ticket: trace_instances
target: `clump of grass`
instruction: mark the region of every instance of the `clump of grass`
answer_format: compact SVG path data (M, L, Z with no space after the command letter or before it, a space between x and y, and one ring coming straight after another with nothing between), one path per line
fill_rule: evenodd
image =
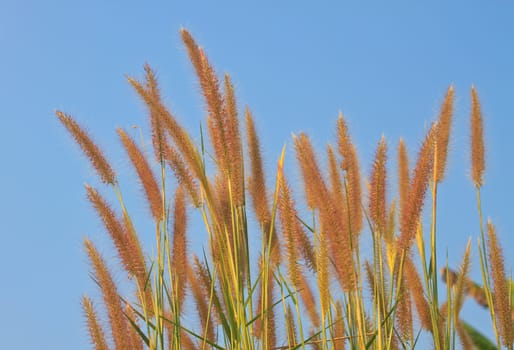
M470 295L482 305L489 307L498 345L512 349L513 338L511 293L497 236L492 224L487 224L487 240L481 212L480 195L485 168L480 108L476 91L472 89L472 178L476 187L481 229L479 251L484 280L483 288L469 280L471 245L467 245L459 272L443 267L443 279L447 284L447 301L440 303L437 273L437 186L444 180L452 123L454 87L448 89L438 118L427 131L411 170L404 141L400 140L398 148L398 200L390 199L388 168L388 143L384 136L379 140L369 176L365 177L347 122L341 113L336 121L337 135L336 144L327 146L328 170L324 170L308 136L302 132L294 137L294 150L303 180L303 191L291 188L285 166L285 148L277 163L274 186L267 183L257 130L252 113L246 107L243 130L235 92L229 74L219 79L205 53L188 31L182 30L181 35L198 78L206 106L208 138L199 145L162 101L155 73L146 64L144 80L128 79L147 107L152 140L152 155L147 155L126 131L118 128L118 135L139 180L154 224L155 246L152 256L144 252L117 179L117 175L96 143L71 116L57 111L57 116L85 153L103 182L116 193L118 211L97 190L86 185L87 195L114 244L121 268L125 271L134 294L121 296L107 265L91 241L84 241L95 281L101 290L108 323L104 323L90 298L84 295L83 306L92 345L96 349L306 349L415 349L420 332L428 334L435 349L454 349L457 336L464 349L478 348L489 342L460 318L464 298ZM191 250L188 241L188 213L195 209L202 215L207 245L202 250ZM429 233L425 232L421 214L428 203L430 208ZM361 251L363 237L372 237L372 252ZM307 213L297 210L303 192Z

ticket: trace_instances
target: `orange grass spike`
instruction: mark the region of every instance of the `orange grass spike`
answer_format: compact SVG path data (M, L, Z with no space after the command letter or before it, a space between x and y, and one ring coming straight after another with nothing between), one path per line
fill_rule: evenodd
M110 326L116 350L124 350L130 347L127 321L124 314L123 309L116 285L113 280L111 275L107 268L105 262L91 241L85 239L84 243L91 263L93 268L95 279L100 287L103 295L105 305L108 313Z
M443 103L441 109L439 118L437 124L436 151L436 155L437 163L435 171L435 180L440 183L443 179L445 174L450 136L452 124L454 97L454 89L452 84L448 89Z
M479 99L474 85L471 89L471 96L472 100L471 109L471 150L472 172L472 180L477 188L481 187L484 183L485 158L483 130L483 122Z
M307 203L310 209L319 208L323 205L323 201L327 199L328 195L328 189L325 183L309 138L306 134L302 133L294 137L295 146L297 158L301 169Z
M300 222L294 199L287 181L284 175L282 166L280 165L278 171L279 192L277 210L281 225L282 232L286 257L289 268L289 276L294 286L297 286L297 261L301 256L304 260L307 266L314 272L316 264L316 259L313 246L311 241L307 235Z
M117 132L128 155L138 175L140 181L143 187L153 216L156 222L160 221L164 218L163 204L160 187L151 169L147 159L138 147L134 141L123 129L119 128Z
M186 235L187 219L186 205L183 191L181 187L178 187L175 197L173 216L173 229L172 266L174 274L177 278L176 284L178 288L177 295L178 293L178 300L180 307L180 312L182 312L182 306L184 301L187 285L187 267L188 263L187 258L187 239Z
M207 268L204 263L203 264L195 254L193 263L194 267L194 274L198 282L200 289L202 292L205 300L208 305L212 306L211 314L211 318L217 322L216 326L221 323L221 319L222 315L226 313L225 310L224 305L221 304L218 289ZM211 300L211 294L212 296L212 303Z
M414 340L413 320L412 309L412 300L410 291L408 285L408 280L404 277L400 282L398 294L398 302L396 314L396 324L399 334L406 340L410 342Z
M173 172L179 185L183 187L187 192L191 199L195 207L199 207L201 203L200 192L197 182L194 177L189 168L185 163L182 157L175 147L170 144L166 143L164 147L165 147L165 159Z
M506 347L511 348L514 341L514 334L512 318L511 292L509 287L509 283L506 276L504 264L503 252L497 237L494 225L489 221L487 224L488 251L492 280L492 284L494 292L493 299L494 307L503 345Z
M400 139L398 146L398 185L399 191L400 213L407 211L406 210L409 196L410 188L410 177L409 162L406 147L403 139Z
M165 139L161 120L158 113L155 109L151 109L149 118L152 136L152 143L155 156L157 161L163 161L165 149ZM146 89L150 96L154 96L155 99L160 100L160 94L158 85L155 73L147 63L144 67L145 72L146 84Z
M109 350L105 336L104 332L100 324L93 304L91 300L87 296L83 296L82 303L83 311L86 319L88 330L91 340L92 345L93 345L95 350Z
M341 164L341 168L345 173L347 202L350 220L349 225L352 236L358 237L363 225L362 204L362 195L360 169L359 163L355 147L351 140L348 128L343 116L340 112L337 123L338 139L338 148L340 155L344 158ZM354 246L358 243L357 242L353 242Z
M227 149L230 167L230 171L229 175L233 194L234 201L236 205L241 205L245 203L245 198L244 167L243 152L240 132L238 115L234 88L229 75L225 74L224 79L225 101L225 106L224 110L226 114L227 124L227 135L228 149Z
M135 232L131 232L131 225L127 221L125 216L122 222L116 215L112 209L102 196L95 189L88 185L86 185L88 199L96 210L114 244L123 267L129 275L135 277L138 287L138 297L143 298L146 305L146 310L151 313L153 303L152 296L152 288L147 282L147 271L146 264L141 245Z
M424 292L423 284L414 264L410 258L406 257L404 265L404 276L406 284L408 287L414 301L421 325L425 329L432 332L432 324L430 312L430 307L425 297Z
M227 116L225 105L225 100L221 93L218 79L203 50L199 47L190 33L186 30L182 28L181 32L182 38L188 52L191 61L198 77L203 94L206 101L208 113L207 123L210 137L219 171L226 171L230 174L232 167L230 156L230 145L234 140L229 140L229 129L233 129Z
M408 199L406 207L402 208L401 217L401 234L399 242L400 248L408 251L415 235L416 229L421 213L425 197L429 184L433 166L434 154L433 150L434 144L434 139L436 135L436 124L433 124L425 137L418 154L418 158L410 183Z
M114 244L118 252L118 254L126 271L130 274L134 274L130 253L131 253L128 249L125 237L125 231L123 225L110 206L97 190L86 184L86 190L88 199L95 209L98 215L102 221Z
M187 266L187 270L188 282L190 286L191 293L194 299L198 316L200 322L202 335L206 340L211 341L215 341L214 332L213 319L214 315L209 313L209 289L205 290L205 288L200 285L199 277L195 275L195 270L192 266Z
M56 115L72 136L88 158L100 177L103 183L114 185L116 176L115 173L100 149L92 140L86 131L70 116L60 111L56 111Z
M384 137L383 136L377 148L372 171L370 178L369 207L370 218L375 225L375 227L381 234L385 234L387 209L386 208L386 187L387 173L386 169L387 155L387 145Z
M261 224L265 227L271 222L271 211L268 202L268 194L263 167L263 163L261 154L260 143L251 111L247 107L245 110L246 128L246 132L248 155L250 166L250 170L248 184L248 188L257 218Z
M297 241L297 212L296 212L294 200L290 192L290 189L283 173L279 173L280 179L278 205L277 209L279 214L284 242L286 258L288 267L288 277L293 287L297 289L299 288L299 274L297 262L298 260L296 245Z
M343 204L344 200L344 192L341 180L341 176L339 172L339 168L337 164L337 160L333 149L331 145L327 145L327 154L329 170L330 186L330 191L334 202L340 205L339 211L343 212L345 207Z
M318 233L318 240L316 250L317 250L316 259L317 276L317 280L319 295L320 305L322 316L328 315L331 300L330 289L329 264L328 245L328 241L325 232L322 231Z

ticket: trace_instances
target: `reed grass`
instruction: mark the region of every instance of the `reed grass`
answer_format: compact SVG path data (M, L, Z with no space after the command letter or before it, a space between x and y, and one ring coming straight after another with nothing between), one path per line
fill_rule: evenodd
M247 107L241 124L236 94L229 75L219 78L203 50L185 28L181 35L199 81L207 113L207 138L198 145L162 101L156 75L146 64L144 81L127 78L147 107L152 141L152 156L146 154L126 131L118 128L118 135L138 178L154 224L155 247L152 254L143 251L140 240L145 233L136 231L115 173L101 150L88 134L71 116L59 111L57 117L82 149L103 182L113 190L118 201L118 210L91 186L85 186L88 198L114 244L119 263L134 293L122 296L104 260L93 243L86 239L85 244L95 280L104 298L101 315L85 295L82 304L93 349L242 349L412 349L424 346L418 344L419 334L426 334L434 349L478 349L493 344L459 317L465 298L470 297L489 309L497 346L512 349L514 334L512 326L512 293L498 237L492 223L483 224L480 197L485 168L482 118L476 90L472 87L471 138L472 181L476 187L480 221L479 254L483 277L483 287L468 279L471 260L471 244L467 245L459 271L438 267L437 242L437 187L444 179L452 127L454 88L449 86L438 118L428 129L410 168L405 142L400 140L397 151L398 193L395 198L390 188L387 139L379 140L369 176L364 176L348 124L341 113L336 121L337 137L334 145L327 145L327 169L323 168L308 136L302 132L294 137L294 150L303 181L303 189L292 188L285 166L285 147L277 164L273 184L268 183L257 130L252 113ZM190 248L189 211L197 210L203 220L206 246ZM440 269L446 287L446 301L440 302L437 273ZM372 252L361 251L363 237L371 237ZM300 212L296 203L303 200L309 210ZM423 210L431 213L428 224L423 219Z

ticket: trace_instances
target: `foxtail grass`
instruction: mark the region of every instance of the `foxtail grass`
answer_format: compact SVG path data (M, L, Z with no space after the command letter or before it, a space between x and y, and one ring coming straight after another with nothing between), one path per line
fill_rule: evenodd
M476 188L480 221L479 254L483 277L483 288L470 280L471 247L468 243L458 272L445 265L441 271L437 249L438 185L444 180L453 126L454 87L448 87L439 115L426 132L411 166L405 141L400 140L397 150L397 194L391 193L388 139L381 137L366 177L351 135L350 124L341 113L335 122L336 138L326 149L326 161L317 153L308 135L301 132L293 138L293 151L283 150L271 177L267 175L254 116L247 107L240 113L236 91L228 74L219 77L206 54L187 30L180 32L205 102L206 120L201 129L199 144L163 101L155 72L145 64L143 80L127 79L147 108L152 151L147 153L127 131L118 128L118 136L134 169L153 223L145 229L154 234L137 231L116 174L100 148L74 118L60 111L56 115L80 147L101 179L115 193L116 207L102 195L104 189L86 185L87 196L109 236L130 291L123 295L94 243L84 240L93 275L103 297L103 307L98 310L86 295L81 303L94 349L241 349L411 349L428 346L418 342L422 333L435 349L473 349L489 342L460 317L467 296L490 310L497 346L512 349L512 292L495 226L483 223L480 196L485 170L482 118L476 90L472 87L471 130L472 181ZM296 158L302 185L293 187L287 159ZM142 249L142 237L156 237L150 254ZM437 273L440 269L447 289L441 296ZM202 225L190 222L190 217L201 217ZM363 241L372 242L370 251L365 251ZM198 239L206 243L199 247L191 246ZM422 213L430 212L428 221Z

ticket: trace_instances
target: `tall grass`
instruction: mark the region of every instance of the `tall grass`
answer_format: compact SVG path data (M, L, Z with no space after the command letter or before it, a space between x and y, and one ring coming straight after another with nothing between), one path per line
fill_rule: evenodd
M492 223L483 224L480 196L485 168L482 119L476 90L472 88L471 139L472 178L476 188L481 227L478 247L483 276L483 288L468 278L472 243L467 244L459 271L454 271L436 258L438 186L444 179L452 122L454 90L450 85L438 117L428 130L412 163L408 160L405 142L398 143L398 196L391 200L388 159L390 146L385 138L379 140L369 176L364 175L346 120L341 113L336 123L337 141L326 148L327 169L323 168L308 136L303 133L294 136L294 150L303 181L303 197L290 184L284 167L285 149L278 160L274 177L265 175L260 143L253 116L248 107L244 112L244 129L229 75L218 77L203 50L185 29L181 35L199 81L207 111L206 130L199 145L164 104L154 72L146 65L144 80L127 79L147 106L152 140L152 152L147 154L125 130L118 129L118 135L141 185L154 224L155 246L152 256L144 251L125 201L118 177L100 148L72 117L59 111L57 116L82 149L105 185L111 188L118 201L116 210L103 196L100 191L86 184L87 195L114 244L119 260L134 293L121 296L107 264L91 240L84 241L94 279L102 293L106 322L90 298L84 295L83 307L92 345L96 349L329 349L415 349L421 333L427 334L435 349L480 348L495 346L459 317L465 297L470 296L489 309L498 347L512 348L513 341L511 289L506 274L500 245ZM200 212L205 227L206 245L200 249L189 249L188 212L193 210ZM372 252L362 251L362 235L371 235ZM438 271L442 271L446 289L444 298L439 294ZM298 210L297 200L304 200L308 211ZM429 223L423 223L423 210L430 212Z

